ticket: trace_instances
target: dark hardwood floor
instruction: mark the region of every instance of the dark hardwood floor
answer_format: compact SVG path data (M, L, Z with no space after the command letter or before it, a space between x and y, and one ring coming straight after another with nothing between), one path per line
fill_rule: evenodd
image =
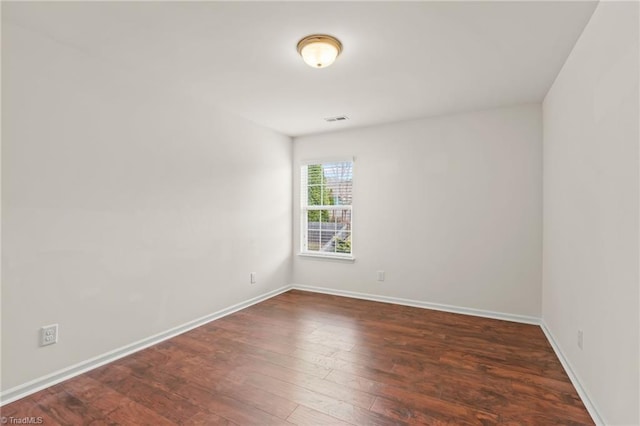
M291 425L509 424L513 425L594 424L539 327L515 323L299 291L288 292L3 407L2 417L42 417L45 425L121 424L126 425Z

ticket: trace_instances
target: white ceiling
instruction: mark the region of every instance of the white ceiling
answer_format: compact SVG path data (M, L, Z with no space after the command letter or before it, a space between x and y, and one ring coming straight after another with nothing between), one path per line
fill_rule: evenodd
M313 133L503 105L541 101L594 10L596 2L543 1L539 2L469 2L122 2L2 3L3 19L33 30L81 50L105 67L113 67L159 90L167 90L196 98L291 136ZM296 44L301 37L318 32L334 35L343 42L344 51L333 66L321 70L308 67L296 53ZM350 121L326 123L323 117L349 115Z

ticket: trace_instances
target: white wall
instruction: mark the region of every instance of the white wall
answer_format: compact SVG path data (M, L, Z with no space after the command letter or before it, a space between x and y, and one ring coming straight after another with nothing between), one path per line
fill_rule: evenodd
M2 203L3 253L2 263L2 390L9 388L289 284L291 269L291 139L270 130L168 93L160 93L126 81L126 72L99 62L94 54L82 52L4 22L2 30L2 104L3 108ZM60 343L43 348L37 347L39 326L60 323ZM249 272L257 271L258 284L249 285Z
M628 425L639 423L639 293L639 258L638 241L639 223L638 122L639 118L638 97L639 55L638 2L601 2L595 12L543 103L544 142L544 248L543 319L596 408L607 424ZM577 348L577 332L580 328L584 334L584 350Z
M319 260L294 256L293 283L430 302L495 312L539 317L541 309L541 244L542 226L541 105L535 104L425 119L294 139L294 251L299 252L299 161L354 155L353 247L356 263ZM383 284L376 281L376 270L386 270L386 279Z

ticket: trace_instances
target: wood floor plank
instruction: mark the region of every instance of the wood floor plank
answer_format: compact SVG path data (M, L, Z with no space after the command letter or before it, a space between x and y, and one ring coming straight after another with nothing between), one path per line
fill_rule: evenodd
M392 385L336 371L326 378L349 388L365 390L371 394L378 396L372 410L384 414L389 406L394 410L402 408L399 412L394 411L394 418L405 419L404 414L413 413L410 417L414 423L416 418L431 419L442 421L470 422L475 423L481 420L485 422L497 421L498 416L494 414L487 408L474 404L475 400L469 403L463 399L449 398L443 398L443 390L452 387L448 384L427 382L409 383L403 386ZM473 396L477 398L488 398L483 391L473 390ZM506 405L506 399L503 397L502 405ZM463 384L461 390L466 388L466 384Z
M301 426L348 426L353 424L342 421L333 417L307 407L300 405L296 409L288 418L287 421L293 424Z
M292 290L2 407L2 416L42 418L46 425L146 425L181 424L188 425L341 425L446 424L589 425L594 424L546 339L537 326L321 294Z
M403 403L397 401L393 401L378 397L372 406L372 410L387 416L409 424L434 425L438 426L447 424L451 424L451 422L441 420L436 417L418 410L413 409ZM461 422L457 424L462 424Z
M70 395L87 405L98 410L106 416L110 413L118 409L123 405L133 401L105 385L85 375L82 375L61 384L64 390ZM52 406L51 402L41 400L38 402L44 406Z
M189 384L181 387L177 391L178 394L190 400L208 413L212 413L229 420L240 425L285 425L286 421L241 401L235 399L221 392L205 388L197 384Z
M287 419L294 410L298 407L297 403L287 398L284 398L260 388L254 387L244 382L239 383L226 379L220 382L216 388L216 391L220 392L229 397L252 406L282 419Z
M239 425L225 418L209 412L201 411L192 417L184 421L184 425L197 426L234 426Z
M152 381L141 379L131 373L127 368L119 366L113 366L110 370L110 376L115 377L121 373L121 378L114 380L109 380L102 383L139 404L144 406L153 410L162 416L176 423L180 423L182 419L193 417L200 410L188 400L172 392L162 392L154 386Z
M129 400L125 400L120 403L119 408L107 414L105 419L109 424L129 425L134 424L137 426L169 426L177 424L155 412L155 411L133 401ZM72 425L84 423L67 423Z
M303 375L298 373L292 374L277 366L273 366L267 369L261 368L255 368L251 369L251 373L248 371L243 373L247 378L248 375L257 373L289 383L306 389L365 409L369 409L376 397L368 393L342 386L332 381L325 380L311 375Z
M248 378L247 382L254 386L266 389L275 394L283 397L290 398L299 404L347 422L359 425L382 425L405 424L402 422L397 422L392 419L328 396L315 392L294 384L270 377L257 374Z

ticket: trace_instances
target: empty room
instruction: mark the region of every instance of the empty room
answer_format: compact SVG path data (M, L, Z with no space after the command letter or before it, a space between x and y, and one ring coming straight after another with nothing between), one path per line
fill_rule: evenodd
M636 1L427 1L400 2L1 1L1 318L0 423L8 424L79 425L558 425L640 425L640 3Z

